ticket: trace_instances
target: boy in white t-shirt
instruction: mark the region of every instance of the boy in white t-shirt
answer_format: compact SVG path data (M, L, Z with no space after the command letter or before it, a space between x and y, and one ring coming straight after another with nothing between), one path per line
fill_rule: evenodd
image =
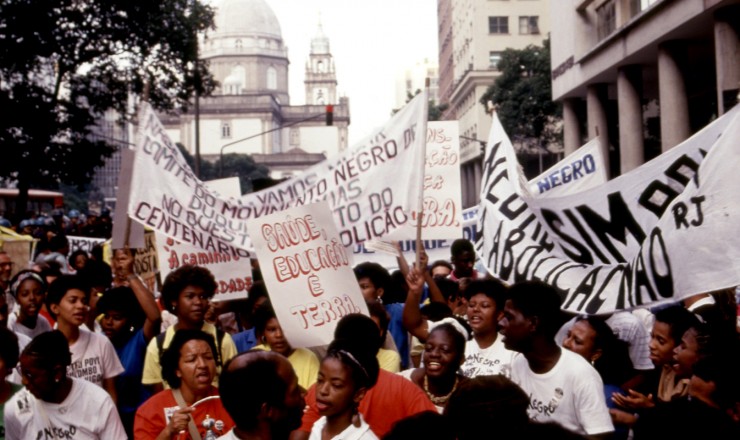
M106 336L80 328L85 323L89 309L88 305L89 291L85 281L76 275L63 275L55 280L50 286L46 301L48 310L57 319L57 328L67 339L72 358L71 363L67 368L67 376L82 379L102 387L109 393L114 402L117 400L115 385L115 377L122 373L124 369L111 342Z
M538 422L555 422L574 432L594 438L609 438L614 429L605 400L602 380L594 368L583 358L558 346L554 338L561 324L560 297L555 288L540 282L530 281L516 284L509 289L509 297L506 301L500 325L505 347L520 353L514 357L511 366L511 379L529 395L530 402L528 410L530 420Z

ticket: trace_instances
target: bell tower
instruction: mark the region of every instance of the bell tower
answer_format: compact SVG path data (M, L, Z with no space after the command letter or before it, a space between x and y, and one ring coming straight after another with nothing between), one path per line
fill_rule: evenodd
M324 33L321 22L319 21L317 32L315 36L311 41L311 49L307 63L305 76L306 100L306 105L320 105L337 104L337 97L336 92L337 84L335 68L333 58L331 54L329 40Z

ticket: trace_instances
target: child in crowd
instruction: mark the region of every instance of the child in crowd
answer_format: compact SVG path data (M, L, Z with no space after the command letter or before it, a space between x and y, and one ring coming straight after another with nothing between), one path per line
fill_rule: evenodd
M51 325L43 316L39 319L39 314L43 306L46 292L46 283L37 272L29 270L23 270L17 274L11 281L10 286L11 293L15 299L19 308L17 313L12 313L8 318L8 328L17 333L20 333L32 338L40 334L51 330Z
M101 334L91 332L80 327L85 323L89 309L88 305L89 293L88 287L82 278L76 275L62 275L51 284L46 300L47 308L57 321L58 330L64 335L67 340L71 354L71 362L67 369L67 375L72 378L81 378L104 388L111 396L115 404L117 397L114 378L125 371L110 340Z

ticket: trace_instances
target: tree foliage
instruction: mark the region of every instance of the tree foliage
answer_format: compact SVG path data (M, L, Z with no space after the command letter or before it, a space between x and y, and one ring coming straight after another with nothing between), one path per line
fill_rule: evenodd
M113 149L105 140L91 136L94 125L108 109L115 110L124 120L131 115L131 97L141 95L146 87L149 101L157 110L170 111L187 107L189 97L196 91L207 95L214 85L205 63L197 59L197 35L213 27L213 9L197 0L43 0L1 0L0 8L0 144L3 159L0 163L0 176L16 180L20 191L19 204L24 210L26 190L30 187L56 187L61 183L83 185L89 181L96 166L100 166Z
M496 107L497 114L506 132L513 140L530 145L544 148L559 139L558 122L561 110L559 104L552 101L551 78L550 43L548 39L543 42L543 46L529 46L522 50L508 49L502 53L498 66L501 74L482 97L480 101L485 107L490 99Z
M254 182L260 180L269 178L269 170L266 166L256 163L252 157L245 154L230 153L223 155L223 166L220 157L216 162L201 161L200 167L201 175L201 179L205 181L231 177L239 177L240 185L242 194L248 193L253 191ZM179 142L177 145L191 169L194 165L194 158Z

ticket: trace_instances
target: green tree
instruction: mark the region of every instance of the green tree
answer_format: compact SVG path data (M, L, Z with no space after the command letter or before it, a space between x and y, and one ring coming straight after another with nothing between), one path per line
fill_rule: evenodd
M254 191L253 183L258 180L269 178L269 169L263 165L257 164L250 155L233 153L223 155L223 167L220 158L214 162L204 161L201 162L201 179L205 181L229 177L239 177L241 190L242 194L248 193ZM194 157L185 149L183 145L178 143L177 145L191 169L194 165Z
M495 105L497 114L508 135L515 141L540 148L544 148L560 139L559 121L561 113L560 105L552 100L551 79L550 42L547 38L540 47L531 45L522 50L508 49L502 53L498 68L501 74L489 88L479 101L486 107L489 100Z
M113 109L124 119L130 118L130 97L142 95L146 87L149 101L157 110L168 111L184 109L193 93L209 94L214 85L206 63L197 59L197 35L213 27L213 9L199 0L43 0L3 0L0 4L0 146L2 153L0 175L16 181L20 191L16 211L17 215L23 215L27 202L27 190L31 187L57 187L60 183L83 185L89 182L96 166L100 166L113 149L104 140L90 136L94 125L108 109Z

